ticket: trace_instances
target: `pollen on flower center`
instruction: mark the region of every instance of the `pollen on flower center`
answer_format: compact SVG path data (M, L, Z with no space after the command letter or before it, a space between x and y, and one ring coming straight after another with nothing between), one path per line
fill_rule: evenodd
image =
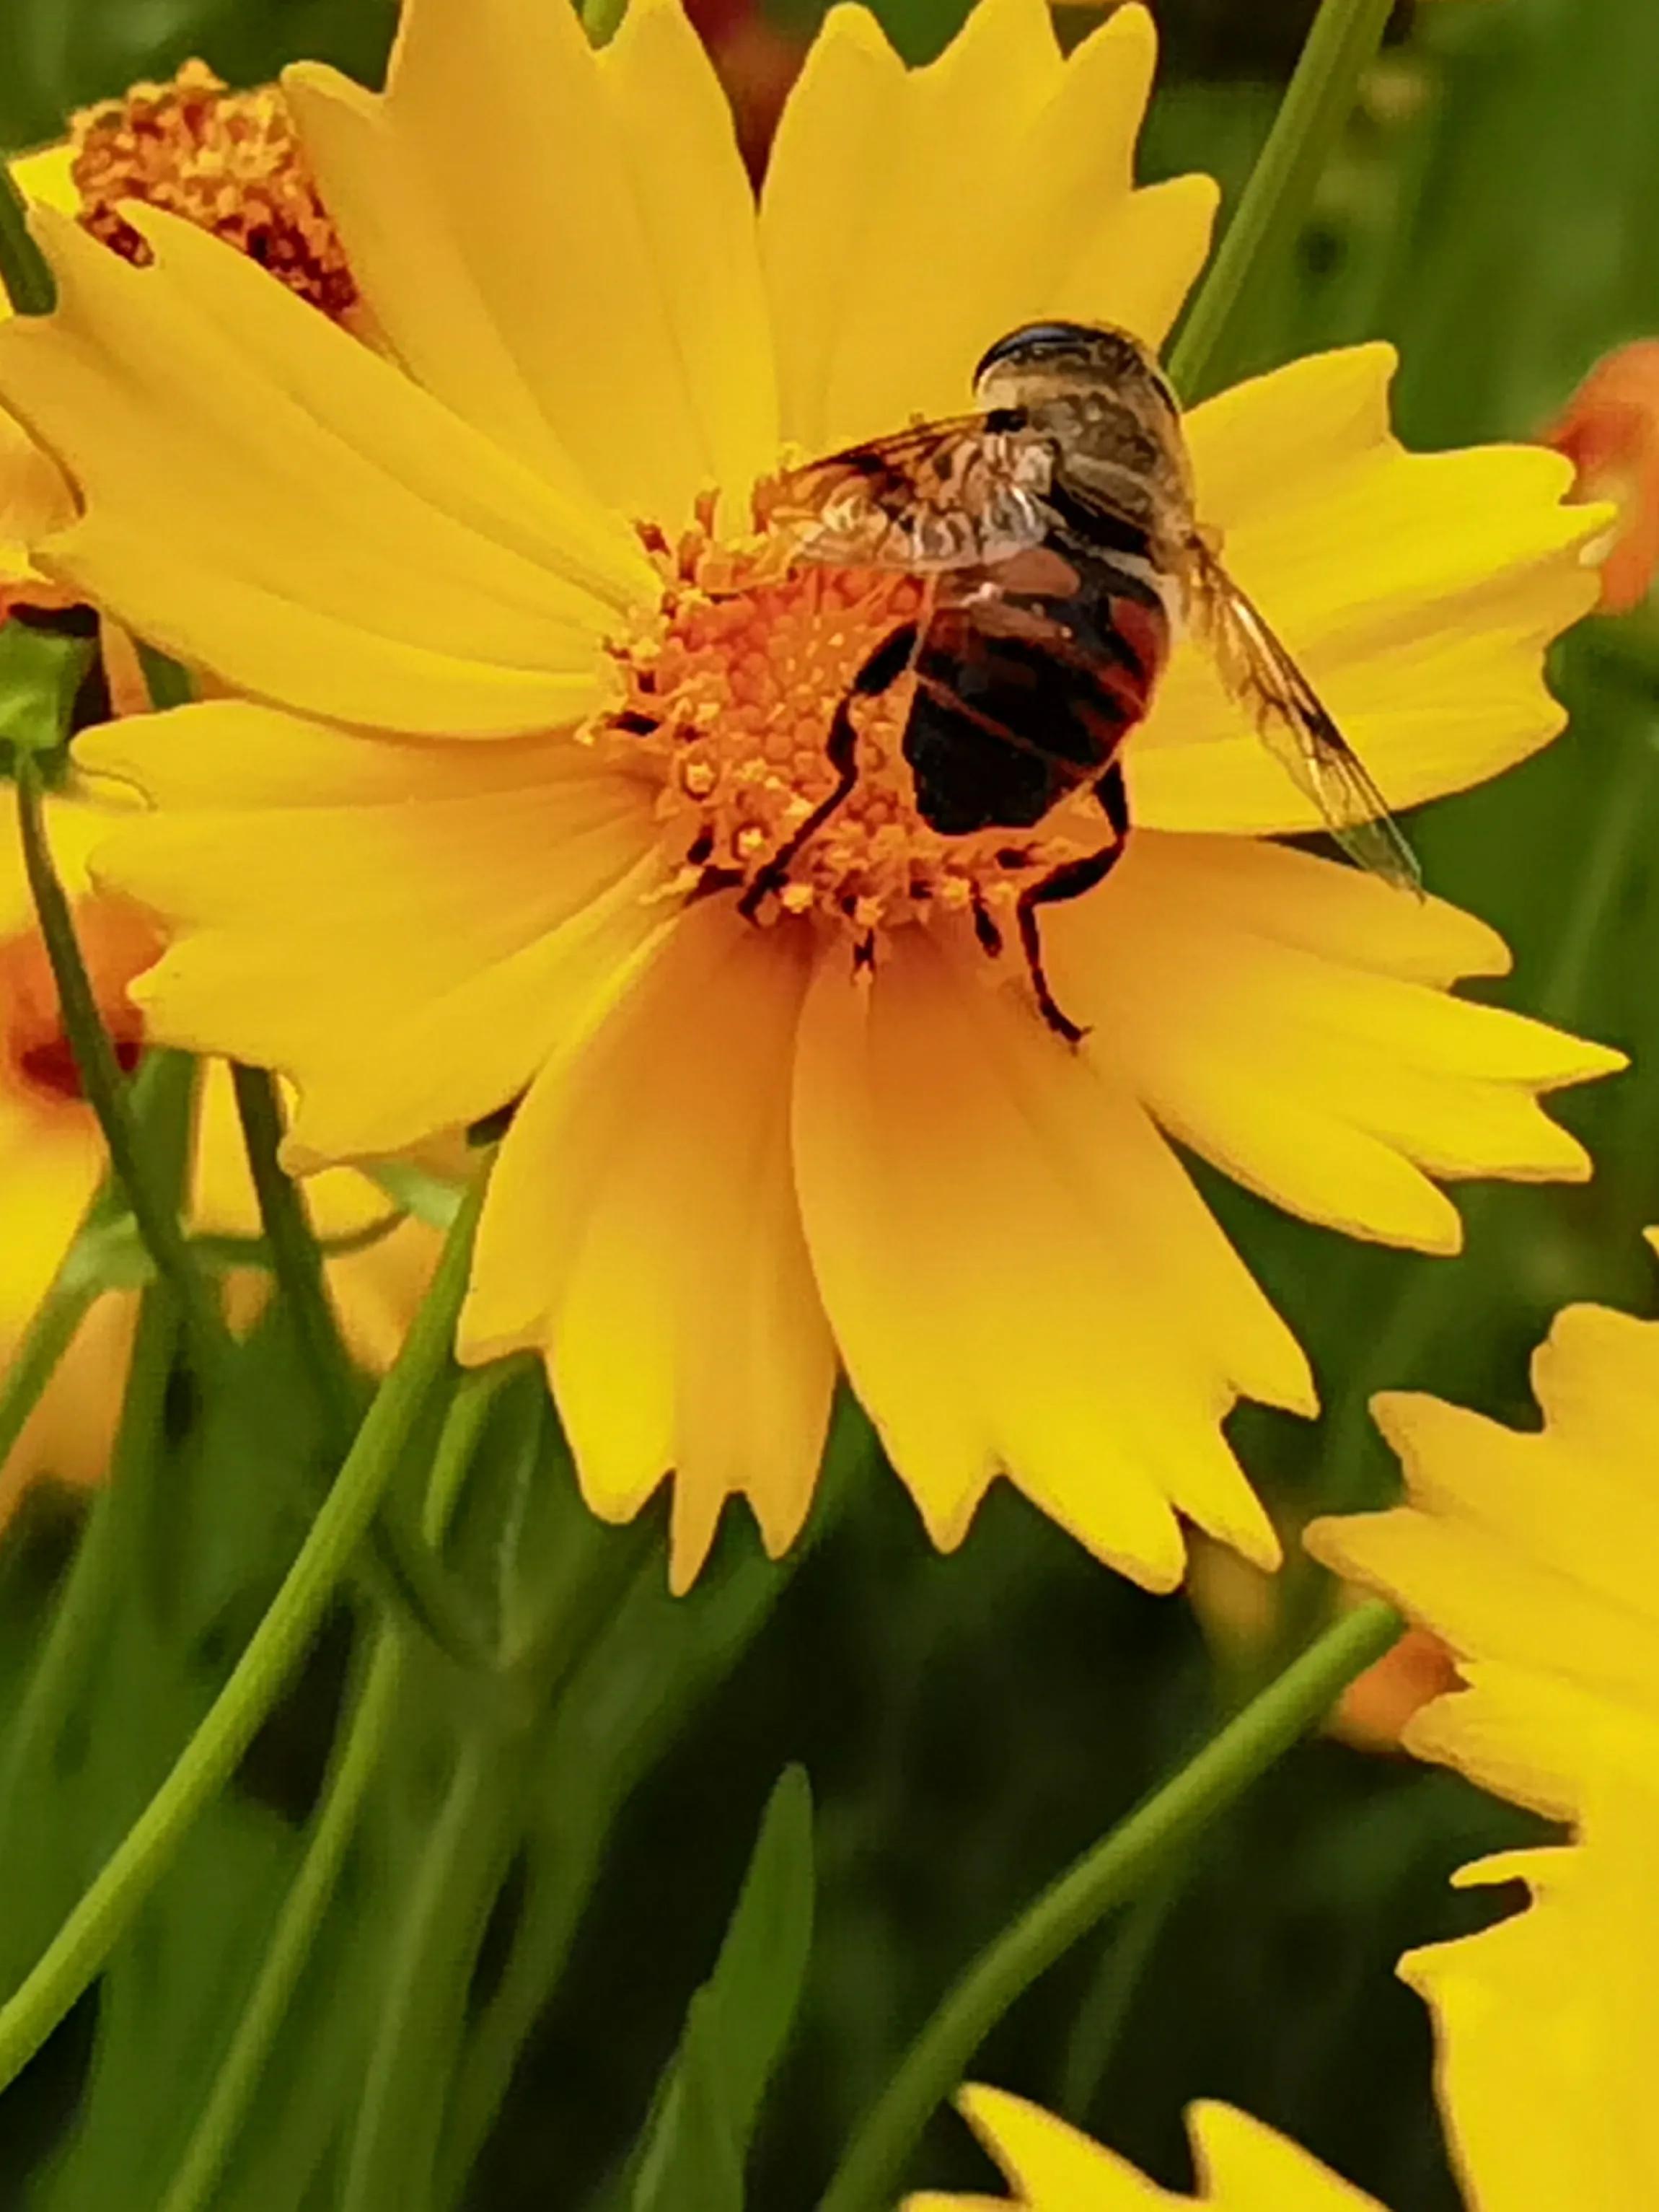
M872 656L900 629L927 621L930 583L899 572L788 563L787 546L771 538L720 546L702 523L672 549L653 531L641 532L665 575L660 609L636 635L616 648L627 684L625 702L599 727L630 758L649 763L662 779L657 810L682 891L753 884L837 787L829 747L836 715ZM1011 913L1024 884L1086 848L1083 840L1049 830L944 835L921 817L902 748L915 679L905 672L877 696L852 697L857 777L853 788L796 854L758 919L821 915L845 927L866 950L874 931L972 909L989 945L1000 934L987 924Z
M273 85L234 93L200 60L190 60L169 83L138 83L123 95L82 111L72 119L73 179L81 198L81 222L126 259L142 263L150 258L147 244L119 212L120 201L136 199L180 216L220 237L272 271L284 284L337 320L347 318L358 301L356 288L334 227L323 207L281 88Z
M50 963L40 930L31 927L0 941L0 1079L12 1093L46 1110L80 1103L84 1095L76 1060L65 1031ZM76 902L74 916L77 937L103 1021L124 1071L136 1067L143 1048L143 1018L127 995L127 984L155 962L161 948L156 931L141 910L119 896L94 896Z

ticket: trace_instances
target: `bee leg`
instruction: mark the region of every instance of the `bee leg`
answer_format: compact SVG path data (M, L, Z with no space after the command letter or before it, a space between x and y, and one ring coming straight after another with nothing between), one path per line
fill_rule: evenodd
M837 775L836 784L752 879L737 905L740 915L752 922L766 896L781 890L788 880L790 869L798 854L850 795L858 781L857 748L858 734L850 713L854 698L875 696L888 690L908 667L919 639L915 624L905 624L885 639L858 671L848 691L838 705L825 746L826 758Z
M990 957L998 957L1003 948L1002 934L979 889L975 884L972 893L972 915L975 935L981 950Z
M1099 851L1060 865L1021 893L1015 908L1020 940L1038 1007L1047 1024L1072 1045L1078 1044L1087 1032L1066 1016L1054 1000L1048 981L1042 951L1038 910L1042 906L1067 902L1088 892L1104 880L1126 849L1128 823L1127 796L1121 765L1115 763L1096 787L1096 794L1115 834L1113 843Z
M1120 848L1126 840L1131 829L1127 785L1121 761L1114 761L1093 787L1092 793L1116 836Z

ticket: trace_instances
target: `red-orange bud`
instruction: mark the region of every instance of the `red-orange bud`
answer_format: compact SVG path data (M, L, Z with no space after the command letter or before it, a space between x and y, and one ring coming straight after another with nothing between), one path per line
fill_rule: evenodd
M1620 510L1611 549L1601 568L1601 611L1613 615L1628 611L1644 598L1659 568L1659 338L1629 343L1604 357L1587 375L1560 416L1542 434L1542 441L1562 453L1576 468L1577 497L1613 501Z

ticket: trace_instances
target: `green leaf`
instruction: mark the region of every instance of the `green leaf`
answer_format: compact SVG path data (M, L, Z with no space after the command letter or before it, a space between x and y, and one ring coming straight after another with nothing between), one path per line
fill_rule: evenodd
M664 2078L633 2167L627 2212L743 2212L744 2161L766 2086L785 2046L799 2002L811 1945L813 1898L811 1799L805 1771L792 1765L781 1778L769 1802L751 1861L713 1975L692 2000L681 2043Z

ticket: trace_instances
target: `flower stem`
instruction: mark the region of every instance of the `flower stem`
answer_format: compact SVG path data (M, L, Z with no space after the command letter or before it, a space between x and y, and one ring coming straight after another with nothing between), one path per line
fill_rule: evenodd
M29 1802L22 1778L44 1744L50 1742L83 1677L88 1650L106 1615L110 1583L130 1540L133 1495L154 1449L178 1333L176 1300L159 1308L147 1291L141 1310L108 1480L94 1501L12 1724L6 1761L0 1768L0 1840ZM125 1217L118 1188L107 1175L88 1209L0 1390L0 1464L13 1447L86 1311L105 1288L96 1262L96 1243ZM190 1158L196 1069L188 1055L165 1050L149 1054L134 1083L134 1111L171 1200L182 1187Z
M389 1622L375 1624L367 1662L336 1749L301 1863L283 1903L266 1955L160 2212L210 2212L220 2179L257 2094L262 2073L331 1899L396 1711L404 1678L405 1644ZM463 1377L452 1401L437 1446L422 1514L422 1534L434 1547L441 1543L483 1429L502 1388L516 1370L504 1361Z
M362 1399L360 1384L328 1295L322 1254L295 1183L279 1164L284 1118L274 1079L267 1070L234 1064L233 1080L246 1153L274 1274L290 1318L332 1454L343 1459L356 1432ZM379 1594L402 1605L446 1654L472 1672L494 1668L494 1647L465 1595L430 1548L390 1506L381 1505L369 1529Z
M304 1364L332 1444L343 1449L357 1426L360 1394L357 1379L329 1299L321 1254L295 1185L278 1163L284 1119L272 1076L267 1070L232 1063L233 1083L248 1164L276 1280L286 1306Z
M153 1181L132 1109L130 1090L101 1018L76 938L70 903L56 873L45 828L40 768L32 752L19 751L15 764L19 823L26 868L82 1088L100 1125L114 1173L158 1272L171 1283L179 1301L196 1353L204 1370L217 1363L228 1340L216 1301L190 1250L175 1206L163 1200Z
M896 2196L905 2159L933 2112L957 2087L981 2040L1031 1984L1108 1912L1136 1893L1166 1864L1171 1853L1230 1804L1325 1711L1342 1689L1395 1642L1404 1625L1390 1607L1372 1603L1351 1613L1324 1633L1174 1777L1059 1878L971 1965L924 2027L859 2132L819 2205L818 2212L886 2212Z
M394 1632L383 1622L377 1625L368 1660L301 1863L286 1897L264 1959L173 2181L161 2203L161 2212L206 2212L256 2093L264 2067L330 1902L369 1787L402 1681L404 1649Z
M38 315L50 313L57 304L57 289L52 270L27 226L27 203L8 165L0 159L0 281L15 313Z
M1351 110L1360 77L1377 51L1395 0L1323 0L1268 137L1170 356L1170 377L1186 404L1191 405L1232 379L1241 364L1242 344L1255 290L1297 234L1322 171Z
M0 2088L9 2084L93 1980L204 1806L230 1778L250 1741L283 1691L347 1569L413 1431L434 1380L447 1366L454 1326L463 1300L483 1191L482 1182L469 1192L439 1261L433 1284L333 1485L283 1583L227 1682L166 1778L63 1925L31 1974L0 2012Z

